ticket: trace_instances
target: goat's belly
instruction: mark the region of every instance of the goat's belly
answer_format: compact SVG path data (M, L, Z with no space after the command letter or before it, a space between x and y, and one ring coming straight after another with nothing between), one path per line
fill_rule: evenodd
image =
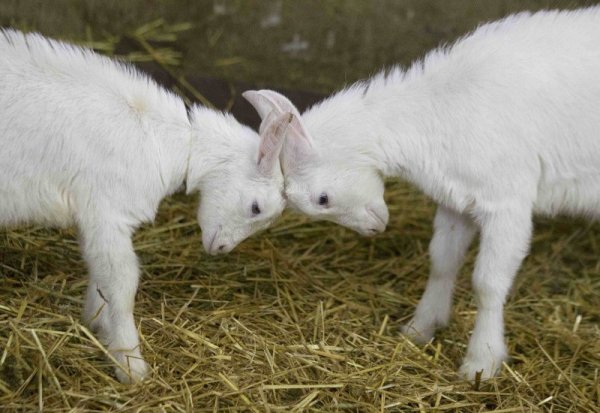
M596 219L600 219L600 175L581 179L566 180L549 184L540 184L538 188L538 195L534 207L534 213L551 216L561 214L575 216L583 216Z
M74 224L74 204L69 193L58 189L45 186L21 184L7 185L5 182L0 188L0 226L5 227L9 227L27 224L45 225L55 227L67 227Z

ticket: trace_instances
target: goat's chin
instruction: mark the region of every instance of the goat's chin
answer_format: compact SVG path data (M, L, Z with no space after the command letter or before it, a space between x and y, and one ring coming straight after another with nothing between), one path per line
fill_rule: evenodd
M373 228L352 228L354 231L365 237L373 237L383 231Z
M353 224L342 221L334 220L330 220L365 237L372 237L385 231L385 226L382 226L377 223L373 223L373 225L369 224L365 224L361 222L361 224Z

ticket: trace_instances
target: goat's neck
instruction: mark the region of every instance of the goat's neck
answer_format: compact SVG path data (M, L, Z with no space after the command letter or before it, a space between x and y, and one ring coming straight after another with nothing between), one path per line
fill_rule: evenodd
M165 195L169 195L180 189L184 186L188 174L191 150L192 136L192 132L190 126L184 123L171 123L165 122L161 127L157 134L160 138L159 144L160 146L159 157L160 155L161 183L164 189Z
M314 137L321 140L316 144L322 148L323 153L358 154L357 161L375 168L387 177L402 177L412 181L426 170L435 166L432 157L435 153L433 139L439 135L438 121L435 111L435 105L423 95L413 97L408 88L404 89L391 85L389 88L364 92L360 89L344 91L339 93L307 113L307 120L316 126L308 129L317 132Z

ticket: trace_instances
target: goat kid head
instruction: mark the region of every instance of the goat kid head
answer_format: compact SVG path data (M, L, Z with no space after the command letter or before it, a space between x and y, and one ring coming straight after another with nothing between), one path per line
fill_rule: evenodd
M198 218L202 231L202 240L205 250L210 254L227 253L242 241L254 233L270 226L282 212L285 207L283 179L279 159L288 127L293 116L291 113L280 113L269 118L269 125L258 134L250 128L239 123L230 115L199 107L194 107L191 112L192 130L192 139L187 182L187 192L200 191L200 204L198 212Z
M315 127L310 131L296 107L284 96L276 92L268 90L260 91L247 91L243 95L255 108L262 118L261 131L269 128L274 117L283 113L292 113L293 117L290 126L287 130L287 137L281 155L281 162L284 175L286 196L291 207L311 217L335 222L366 236L371 236L384 231L388 221L389 213L383 197L384 191L384 183L381 174L375 167L360 161L360 155L348 147L344 147L343 137L333 137L337 128L324 125L307 125ZM332 137L338 145L331 145Z

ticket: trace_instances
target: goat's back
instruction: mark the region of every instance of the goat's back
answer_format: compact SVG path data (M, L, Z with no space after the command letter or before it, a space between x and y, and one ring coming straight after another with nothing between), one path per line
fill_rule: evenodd
M99 55L89 50L50 40L36 34L25 34L11 30L0 31L0 174L3 178L0 182L0 226L26 222L39 222L57 225L68 225L84 208L105 203L125 209L130 208L138 214L147 215L162 196L170 178L167 165L161 165L160 140L171 138L185 139L189 126L182 101L159 87L154 82L131 67Z

